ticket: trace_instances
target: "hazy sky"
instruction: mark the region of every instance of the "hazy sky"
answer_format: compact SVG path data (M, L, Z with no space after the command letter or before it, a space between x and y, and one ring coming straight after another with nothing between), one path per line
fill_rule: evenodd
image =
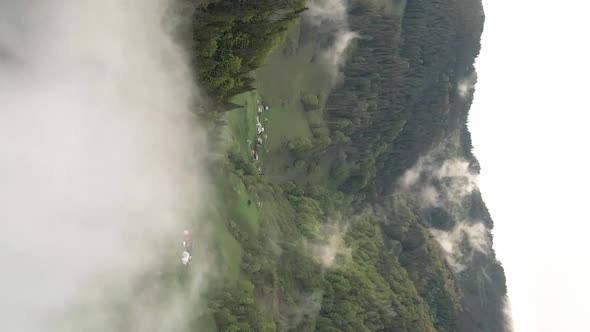
M476 64L479 77L470 119L476 154L482 165L480 186L495 221L495 248L507 274L516 332L546 332L550 331L583 332L590 330L586 321L590 315L588 280L590 276L588 234L590 227L587 206L590 167L588 152L590 137L587 80L590 73L588 37L588 3L576 0L553 1L541 0L484 0L486 19L482 52Z

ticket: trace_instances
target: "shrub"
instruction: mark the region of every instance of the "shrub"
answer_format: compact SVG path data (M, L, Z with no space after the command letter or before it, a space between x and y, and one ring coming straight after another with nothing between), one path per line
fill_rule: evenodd
M305 95L301 100L303 106L306 111L315 110L320 108L320 103L319 99L317 95Z

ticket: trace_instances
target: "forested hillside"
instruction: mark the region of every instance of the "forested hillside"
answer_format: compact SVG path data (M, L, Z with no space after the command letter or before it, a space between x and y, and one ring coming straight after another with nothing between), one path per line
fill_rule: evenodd
M214 106L199 115L211 123L211 132L225 158L211 162L220 201L211 211L219 276L207 292L208 309L193 322L195 331L453 331L476 332L508 331L503 312L506 292L504 272L494 255L490 230L494 225L477 186L478 162L473 154L466 120L473 96L476 75L473 65L479 51L484 18L481 0L355 0L350 2L290 0L211 0L192 4L191 48L196 77L210 95ZM339 8L345 8L336 18L325 16ZM338 47L344 39L347 48Z

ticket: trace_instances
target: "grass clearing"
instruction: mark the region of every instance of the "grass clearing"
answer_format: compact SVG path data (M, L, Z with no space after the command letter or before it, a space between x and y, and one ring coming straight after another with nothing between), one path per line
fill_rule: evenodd
M231 172L225 175L228 177L223 181L223 195L225 208L227 212L227 217L238 225L240 231L247 232L248 235L255 236L258 232L259 227L258 220L258 212L256 204L256 200L252 198L246 186L239 176Z
M321 61L322 51L317 40L312 36L307 36L299 24L291 30L287 36L284 44L274 50L265 65L256 71L257 87L261 95L263 95L266 102L272 105L285 107L289 105L300 107L300 97L305 94L321 94L328 91L332 87L333 81L332 75L326 67L325 63Z
M263 187L260 193L261 204L260 215L260 220L264 228L263 232L266 234L269 241L278 241L277 237L288 238L292 238L297 230L297 226L294 217L296 213L291 205L285 197L268 185Z
M257 104L258 94L253 91L238 95L231 99L231 102L243 106L243 108L227 112L226 119L228 126L228 135L232 141L233 144L247 157L249 157L252 145L256 139L256 131L255 127L257 111Z
M210 224L212 228L211 233L212 237L211 242L214 249L218 254L217 258L218 258L217 264L220 269L221 274L228 280L238 280L240 276L240 265L242 254L242 249L239 243L229 232L224 222L224 217L222 214L223 208L219 206L211 210L207 218L212 221Z
M312 133L308 121L306 114L303 112L292 108L274 107L273 107L267 112L263 113L263 119L266 126L266 133L268 136L268 142L265 150L274 151L281 150L286 142L297 137L311 137Z
M275 179L279 181L300 177L301 171L294 168L295 159L285 147L286 143L299 137L313 138L313 129L323 127L327 130L323 118L322 109L333 83L333 75L321 59L323 52L317 40L311 36L307 36L298 25L288 35L284 44L275 50L265 65L256 72L257 80L257 87L264 103L270 107L270 111L263 113L263 121L268 139L263 148L265 171ZM317 96L320 102L320 109L310 112L305 110L301 101L303 97L308 95Z
M218 203L210 214L212 228L213 246L219 257L219 264L224 276L230 281L240 280L240 267L242 256L242 249L240 244L230 231L230 227L237 227L238 231L249 236L255 236L259 231L258 214L255 200L251 198L250 192L238 174L226 168L216 179L216 188L219 188L218 197ZM227 112L224 117L227 123L224 133L231 147L237 149L246 159L250 158L251 147L256 138L255 123L256 119L258 94L254 91L238 95L232 98L231 102L244 106L239 109Z
M239 227L241 232L245 232L250 235L255 235L258 231L258 214L255 200L251 198L248 189L240 177L232 171L226 170L223 178L218 179L219 185L221 189L222 199L225 210L225 216ZM250 152L256 139L256 131L255 127L257 112L257 104L258 96L256 92L252 91L235 96L231 101L244 107L237 110L227 112L226 116L226 120L228 124L226 132L232 146L238 149L245 159L250 159L251 155Z
M239 226L241 231L245 231L250 235L257 235L259 226L258 221L258 213L255 200L242 180L238 175L232 172L227 172L226 177L223 179L221 187L223 192L223 197L229 218ZM228 124L228 133L232 140L232 144L237 147L242 154L246 159L250 159L252 150L257 137L256 132L256 124L258 100L259 98L257 92L253 91L234 96L232 102L243 106L243 108L228 112L226 117Z

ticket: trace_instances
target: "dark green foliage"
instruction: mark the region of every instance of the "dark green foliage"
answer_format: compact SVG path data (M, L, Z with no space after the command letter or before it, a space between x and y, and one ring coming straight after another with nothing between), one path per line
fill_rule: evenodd
M312 149L314 146L311 139L310 139L306 137L298 137L286 143L289 150L296 154L301 154Z
M320 102L320 101L317 95L305 95L301 100L302 103L306 111L307 110L315 110L321 107Z
M330 174L335 182L339 183L343 183L344 182L350 177L351 173L350 167L345 163L336 163L332 169Z
M392 182L417 161L417 157L428 151L459 126L466 124L466 114L471 100L458 97L457 88L459 82L473 74L473 61L479 50L479 36L482 30L481 4L477 1L468 3L439 0L433 1L407 1L404 17L389 16L376 11L362 9L371 4L361 1L355 2L355 9L350 17L351 28L366 37L359 40L345 68L343 83L329 95L326 110L327 122L332 130L333 141L338 141L349 162L377 168L377 172L368 179L356 180L342 188L351 193L360 188L370 192L375 190L380 194L390 191ZM343 140L342 133L349 137L351 141ZM469 133L462 134L467 140Z
M330 272L326 275L324 300L321 312L322 324L325 328L330 327L340 331L434 331L431 319L428 313L428 308L419 296L404 270L394 256L387 255L383 237L378 220L368 211L354 219L346 239L352 250L352 260L346 268L341 270Z
M230 96L253 89L253 80L250 76L251 71L261 66L266 58L274 48L282 42L287 31L296 21L305 4L306 0L285 1L265 0L235 1L229 0L214 0L201 5L196 8L193 20L193 45L195 66L198 72L198 76L205 88L221 102Z
M335 143L341 145L350 142L350 137L346 136L343 132L337 130L332 133L332 138L334 142Z
M265 331L274 331L274 323L265 320L261 313L254 303L254 286L248 281L244 280L240 280L232 287L227 289L220 298L211 304L215 311L214 317L218 328L222 331L228 331L237 332L246 331L250 332Z

